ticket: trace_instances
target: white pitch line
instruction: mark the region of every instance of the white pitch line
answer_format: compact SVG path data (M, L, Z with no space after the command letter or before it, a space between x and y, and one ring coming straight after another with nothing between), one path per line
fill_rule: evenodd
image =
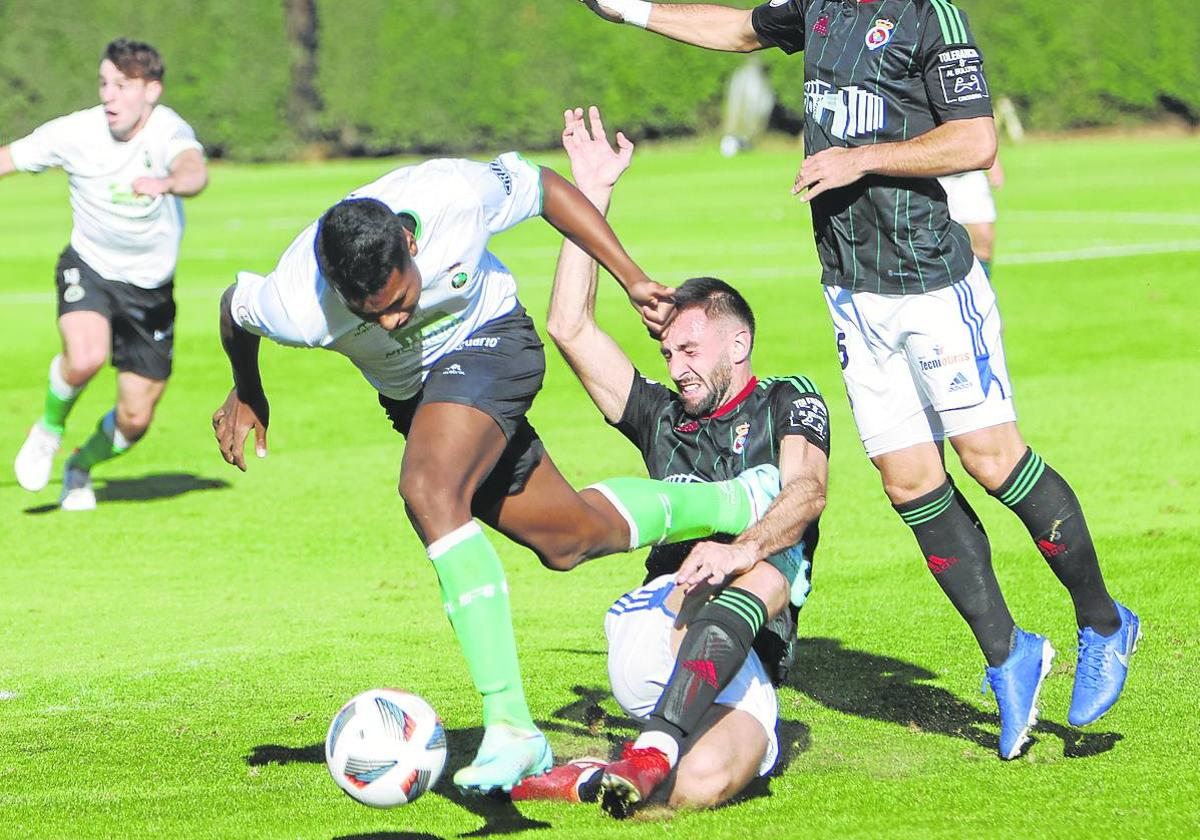
M1200 239L1157 243L1136 243L1106 246L1097 246L1071 250L1004 254L996 261L996 265L1035 265L1158 254L1200 252ZM708 267L704 269L708 274L736 279L815 278L819 275L819 266L814 259L812 264L793 268ZM54 296L48 293L34 292L0 293L0 305L47 305L53 302ZM216 288L183 288L176 291L176 299L213 299L221 294L226 287ZM695 273L663 272L656 276L666 280L691 278Z
M1001 214L1001 220L1010 220L1052 221L1071 223L1083 223L1112 222L1141 225L1178 225L1185 226L1200 225L1200 214L1161 212L1115 212L1099 210L1095 211L1007 211Z

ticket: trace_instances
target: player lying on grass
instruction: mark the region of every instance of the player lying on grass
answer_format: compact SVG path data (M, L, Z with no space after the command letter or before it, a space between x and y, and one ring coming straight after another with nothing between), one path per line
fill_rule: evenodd
M102 417L94 432L65 462L60 503L63 510L89 510L97 505L90 474L94 466L125 453L146 434L171 372L175 310L172 282L184 224L181 197L195 196L208 184L202 147L187 122L159 101L163 91L164 62L150 44L119 39L108 44L99 64L99 105L55 119L0 150L0 177L15 171L39 172L51 166L66 170L73 218L70 242L59 257L56 269L58 325L63 350L51 360L43 414L31 429L16 458L13 470L21 487L36 492L46 487L70 412L81 393L109 357L117 372L116 405Z
M526 708L511 621L508 589L500 559L474 517L533 550L551 568L568 568L580 560L650 544L743 529L767 505L778 471L762 471L724 484L687 486L639 479L616 479L578 494L565 482L525 416L545 375L542 343L516 295L515 279L487 247L490 236L539 214L611 270L654 331L668 322L671 291L651 281L630 259L601 215L575 187L553 172L509 152L488 163L445 159L399 168L351 194L299 234L267 277L243 272L222 297L220 331L233 370L234 388L212 419L222 457L244 471L244 443L252 430L258 455L265 456L269 408L257 366L260 336L288 346L328 349L349 357L375 389L391 423L406 439L398 490L438 577L443 603L483 703L485 736L473 763L455 774L456 785L477 790L507 789L528 774L551 766L550 749ZM635 516L638 531L631 534L625 513Z
M619 599L606 617L610 679L615 697L626 711L646 721L642 732L615 763L576 762L514 788L513 798L587 798L601 792L603 809L618 817L656 792L675 770L673 780L659 792L674 807L708 807L726 800L773 766L777 754L775 693L763 663L751 647L774 650L765 659L777 678L789 663L797 610L805 599L827 484L829 436L827 408L812 382L800 376L758 381L752 371L754 316L739 292L714 278L691 278L675 291L675 318L662 335L661 350L676 391L642 377L616 342L599 327L594 316L597 275L595 262L570 242L563 243L547 322L551 335L602 414L640 449L650 476L672 482L716 482L760 465L777 465L783 487L763 518L729 543L711 541L654 548L647 559L647 583ZM563 139L578 187L602 211L606 211L617 179L630 163L634 146L618 132L616 153L610 147L597 109L592 107L590 134L580 110L566 112ZM686 591L689 619L677 620Z

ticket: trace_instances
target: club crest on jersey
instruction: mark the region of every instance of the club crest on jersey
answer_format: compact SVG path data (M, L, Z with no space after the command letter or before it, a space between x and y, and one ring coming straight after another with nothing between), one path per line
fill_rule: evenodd
M467 283L469 279L469 274L465 271L461 270L461 263L455 263L445 272L451 275L450 284L451 288L457 290L463 288Z
M81 300L85 297L86 292L80 283L81 281L81 274L79 269L73 267L64 270L63 275L63 280L66 287L63 293L63 300L67 303L75 303Z
M894 29L894 22L883 18L875 20L873 27L867 31L865 38L865 43L868 49L872 51L880 49L884 46L891 40Z
M743 423L735 428L735 438L732 445L732 452L735 454L742 454L744 450L745 446L751 427L750 423Z

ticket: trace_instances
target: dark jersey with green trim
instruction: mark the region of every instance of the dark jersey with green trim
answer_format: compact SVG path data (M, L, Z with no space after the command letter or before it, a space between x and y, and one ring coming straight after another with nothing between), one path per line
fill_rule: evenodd
M752 23L761 41L790 53L804 51L806 156L831 147L849 147L910 140L947 121L992 115L992 107L981 56L964 14L947 0L773 0L752 10ZM967 276L973 261L968 233L949 218L945 193L935 178L903 178L869 175L853 184L818 195L811 204L817 249L823 269L822 284L885 294L917 294L949 286Z
M769 378L751 381L748 386L711 416L697 419L686 414L677 393L659 383L645 378L636 372L622 417L614 426L639 448L651 478L677 482L702 482L727 480L752 467L768 463L779 465L780 445L786 436L801 435L828 455L830 443L828 411L824 401L814 383L802 376ZM677 571L696 541L691 541L653 548L646 562L649 579ZM820 534L815 520L804 534L804 553L810 563Z

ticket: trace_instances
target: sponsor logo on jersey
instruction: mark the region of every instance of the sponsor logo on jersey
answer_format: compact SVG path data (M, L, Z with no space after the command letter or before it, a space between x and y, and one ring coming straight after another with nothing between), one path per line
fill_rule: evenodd
M805 81L805 112L827 127L833 135L840 139L860 136L881 130L885 127L887 114L886 103L882 97L853 85L842 88L835 88L828 83L820 80Z
M773 7L777 7L785 5L790 1L788 0L770 0L769 6Z
M812 31L819 36L828 36L829 26L829 19L828 15L821 15L814 25Z
M873 27L867 31L865 38L865 43L869 51L878 50L884 46L891 40L894 29L894 22L883 18L875 20Z
M977 51L972 49L956 49L939 54L939 73L944 101L948 104L959 103L988 98L989 94L980 59Z
M971 359L971 354L967 352L955 353L945 353L940 345L934 345L932 357L922 357L917 360L922 371L928 371L966 362Z
M695 420L690 420L674 427L675 431L682 433L693 433L699 430L700 426L699 422Z
M794 428L809 428L820 437L824 437L827 426L827 412L822 401L814 397L802 397L793 401L792 408L789 412L789 425Z
M451 375L465 376L467 374L459 363L453 363L441 371L442 376Z
M741 454L744 450L746 441L750 432L751 427L751 423L742 423L735 428L735 432L736 436L732 445L732 450L734 454Z
M512 191L512 176L508 169L498 160L494 160L489 163L489 169L500 181L506 195L511 195Z
M170 330L157 330L157 329L153 331L153 338L155 342L161 342L170 335Z

